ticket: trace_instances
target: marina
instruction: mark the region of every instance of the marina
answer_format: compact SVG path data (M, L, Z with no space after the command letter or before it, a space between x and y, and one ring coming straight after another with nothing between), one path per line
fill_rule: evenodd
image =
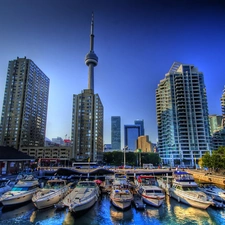
M223 224L225 220L225 208L220 207L216 208L210 206L203 210L195 207L184 204L169 196L170 195L165 195L165 199L159 207L155 207L149 204L145 204L141 196L134 192L134 189L131 188L133 194L132 203L129 207L122 208L116 207L110 200L109 186L107 184L107 192L102 192L100 195L96 194L94 203L89 205L87 203L87 208L79 213L75 213L75 204L79 205L82 201L74 196L82 196L79 190L73 192L78 194L73 194L74 202L65 206L61 204L55 204L59 207L50 207L42 209L36 208L32 200L17 207L8 209L1 205L0 216L0 225L7 224L43 225L47 224L62 225L86 224L101 225L115 225L124 224L128 225L139 224L176 225L197 224L210 225ZM134 185L130 176L128 183L122 182L125 187ZM136 171L135 172L144 174L144 172L148 174L151 172L144 170L146 171ZM87 193L87 187L83 187L82 197L86 191ZM72 198L68 197L73 191L65 197L65 202ZM99 187L104 183L97 179ZM88 184L87 178L86 181L81 181ZM150 175L146 176L142 177L151 177ZM113 174L110 178L112 179Z

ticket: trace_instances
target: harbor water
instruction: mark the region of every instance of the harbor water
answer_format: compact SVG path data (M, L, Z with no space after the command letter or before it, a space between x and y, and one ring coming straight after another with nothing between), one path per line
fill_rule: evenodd
M206 210L202 210L185 205L167 196L164 204L158 208L147 206L145 210L138 210L133 206L129 209L125 211L121 211L112 206L108 195L102 195L93 207L81 215L77 216L70 213L68 209L58 210L51 208L40 210L38 210L34 207L32 201L22 206L15 209L6 210L3 207L0 212L0 225L150 225L148 224L155 225L221 225L225 224L225 208L221 209L209 208Z

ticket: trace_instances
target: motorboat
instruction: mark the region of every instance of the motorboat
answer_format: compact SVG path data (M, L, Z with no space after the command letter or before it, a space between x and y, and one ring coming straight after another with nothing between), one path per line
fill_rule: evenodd
M110 193L111 191L111 190L113 183L114 177L113 175L110 175L106 176L104 181L100 184L100 188L102 193Z
M12 185L10 180L8 179L1 179L0 182L0 195L4 194L6 192L11 190L12 189Z
M138 194L142 197L143 201L144 202L149 205L156 207L159 207L164 203L165 199L165 193L162 188L159 187L158 184L157 180L155 176L147 175L140 175L135 180L136 190Z
M121 175L115 174L115 176L111 190L110 195L110 200L112 204L113 205L118 208L122 210L124 210L130 207L133 200L133 195L130 190L130 186L127 179L126 175Z
M210 183L203 183L199 184L199 189L206 194L211 197L214 202L215 206L218 207L225 207L225 190L221 188L217 187L217 186Z
M78 213L82 211L86 210L92 207L96 202L97 201L100 194L100 190L98 185L94 181L90 181L86 180L88 181L79 181L76 186L62 201L64 205L68 207L70 212L74 213Z
M114 186L113 187L110 194L110 200L112 204L113 205L118 208L123 210L128 208L130 207L133 200L133 195L129 189L121 187L123 188L118 188Z
M69 185L66 184L66 180L60 179L54 179L52 180L48 180L43 188L41 189L33 195L32 200L36 208L40 209L47 208L53 206L63 199L68 193L69 191Z
M197 184L194 180L193 176L185 171L175 171L173 175L174 175L173 183L171 188L169 188L169 195L178 201L191 206L202 209L206 209L210 206L213 206L214 204L211 198L208 197L204 192L199 189Z
M3 206L13 206L21 204L27 202L31 200L34 193L38 191L40 188L38 180L31 175L26 175L28 176L23 176L12 188L10 191L8 191L1 196L0 198L0 202L1 202Z

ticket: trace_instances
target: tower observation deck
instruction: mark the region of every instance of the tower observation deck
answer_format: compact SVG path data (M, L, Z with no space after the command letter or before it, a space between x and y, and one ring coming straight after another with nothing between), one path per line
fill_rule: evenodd
M98 58L96 54L94 52L94 17L92 13L91 29L90 36L90 49L89 53L85 56L85 64L89 67L88 76L88 89L91 89L93 92L94 94L94 67L97 66L98 62Z

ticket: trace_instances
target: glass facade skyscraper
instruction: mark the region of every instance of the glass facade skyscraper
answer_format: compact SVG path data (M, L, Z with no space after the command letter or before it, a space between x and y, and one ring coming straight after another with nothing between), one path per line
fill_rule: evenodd
M3 104L0 128L0 145L12 146L17 149L30 146L44 146L45 141L45 137L47 117L49 86L50 80L38 67L33 61L25 58L18 58L15 60L9 61Z
M134 151L137 149L137 142L139 135L140 137L141 130L141 126L139 125L124 125L124 143L126 147L126 149Z
M207 151L211 151L211 142L209 124L207 99L203 73L198 71L198 69L192 65L183 64L175 62L163 80L161 80L156 90L157 125L158 127L158 150L164 164L194 166L196 160L202 157Z
M113 150L121 150L121 120L120 116L112 116L111 119L111 145Z
M140 132L140 136L141 136L145 135L144 126L144 120L143 120L138 119L134 121L135 126L136 125L140 125L140 130L141 128Z

